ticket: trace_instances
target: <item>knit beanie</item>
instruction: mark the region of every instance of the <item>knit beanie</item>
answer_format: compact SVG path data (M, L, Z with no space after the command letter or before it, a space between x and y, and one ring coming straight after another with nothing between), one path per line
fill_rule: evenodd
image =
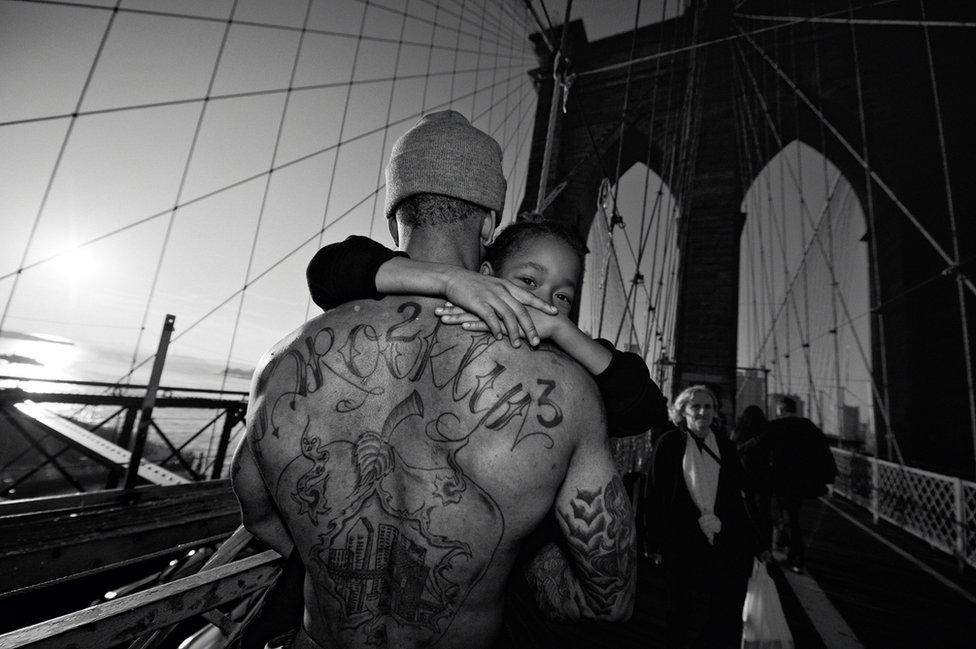
M496 212L496 222L500 220L505 201L506 183L502 169L502 152L500 146L492 137L471 125L465 117L455 111L447 110L426 115L413 127L402 135L393 146L386 172L386 191L385 214L388 219L394 218L397 205L407 197L420 193L432 193L465 200Z

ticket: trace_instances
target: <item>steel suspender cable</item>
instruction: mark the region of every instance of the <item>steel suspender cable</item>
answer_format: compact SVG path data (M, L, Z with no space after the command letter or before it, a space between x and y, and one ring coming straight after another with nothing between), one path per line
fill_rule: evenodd
M194 329L256 282L266 276L272 271L294 255L302 251L312 242L321 239L322 233L346 219L385 187L385 183L371 191L342 213L327 223L323 223L319 229L266 268L251 278L246 285L235 291L188 326L181 327L179 333L173 336L172 342L175 342ZM138 369L153 359L153 354L141 360L129 373L122 376L118 382L125 380L134 370ZM413 120L420 116L420 112L397 121L396 123ZM391 125L386 126L371 130L368 134L374 134ZM517 73L510 78L522 78L523 74ZM270 172L263 172L250 179L258 178ZM445 103L429 108L436 109L444 107ZM361 135L346 141L359 139L365 135Z
M873 26L885 26L908 27L920 26L926 28L976 28L976 22L964 21L947 21L909 20L870 18L857 19L853 18L835 18L812 16L808 17L763 15L735 13L733 17L757 21L786 23L790 25L802 23L819 24L843 24Z
M839 433L843 438L843 418L844 406L843 387L840 376L840 333L838 323L837 292L839 288L835 282L831 281L830 286L833 357L835 388L835 416ZM818 122L825 202L829 212L830 208L830 192L828 186L828 172L827 159L825 155L826 147L826 136L823 122ZM819 45L816 39L817 32L816 23L810 23L810 27L814 40L814 75L818 100L822 101L822 86L819 50ZM833 215L829 214L827 223L828 227L827 231L829 256L827 263L833 266L835 262L834 253L834 240ZM877 452L877 447L875 443L874 452L876 458ZM823 110L822 105L818 105L819 110ZM814 6L811 1L811 14Z
M174 207L178 210L208 199L263 177L268 174L293 166L334 150L343 145L362 140L393 126L419 118L425 111L419 111L401 118L392 123L371 129L331 145L280 164L270 170L256 173L211 191L187 200ZM54 254L46 256L0 276L0 281L19 274L26 270L37 267L72 252L94 244L169 214L174 208L167 208L94 237ZM519 78L524 75L520 71L492 85L503 85L515 78ZM447 107L447 101L430 107L426 110L435 110ZM469 92L461 98L470 96Z
M348 116L349 102L351 94L351 85L347 85L338 135L339 143L336 148L328 185L328 190L322 214L321 224L324 229L329 213L331 201L334 194L335 177L339 164L339 158ZM356 42L350 74L350 81L354 78L359 60L361 46L365 25L368 6L363 9L358 31L360 37ZM306 315L310 304L306 302ZM322 241L320 234L319 247ZM384 130L388 130L389 123Z
M458 50L460 46L461 32L460 29L456 34L454 49L454 57L452 66L452 70L456 71L457 67ZM451 75L451 80L449 92L449 97L451 101L451 105L453 105L457 75L456 72ZM461 20L463 20L467 0L461 0Z
M170 211L153 276L150 285L143 313L129 365L129 374L130 379L140 353L141 344L146 328L156 290L178 210L182 200L186 183L209 103L206 99L213 90L219 68L226 46L233 19L238 5L238 0L234 0L230 10L228 20L224 28L211 71L205 98L198 113L193 136L184 163L173 207Z
M352 214L385 188L385 182L368 193L342 213L294 247L262 271L251 278L248 284L236 290L219 303L214 306L203 315L189 325L181 327L180 332L172 337L171 342L175 342L187 334L222 308L242 292L254 284L290 258L303 250L311 243L320 237L323 232L338 224ZM138 369L153 359L155 355L151 355L138 362L134 369ZM121 382L132 372L121 377L116 383Z
M538 14L534 8L531 0L524 0L524 5L530 12L536 23L539 28L539 33L551 55L554 55L556 51L555 47L550 39L549 34L539 18Z
M885 424L890 430L891 424L890 413L884 405L886 402L882 398L876 383L873 378L872 374L871 387L876 399L881 405L879 411L882 415ZM852 328L852 334L860 355L866 366L870 366L869 360L859 336L854 328ZM852 320L848 306L841 292L838 296L846 318ZM817 244L823 258L827 260L827 253L824 251L822 242L816 239ZM836 275L832 266L828 266L832 282L836 282ZM892 436L892 441L895 445L896 452L900 455L900 450L897 445L897 438ZM809 213L805 210L801 211L809 217Z
M772 311L775 297L770 278L772 274L772 265L767 266L762 224L770 219L769 200L772 194L768 189L768 164L761 167L760 175L767 187L767 200L763 202L757 191L754 195L754 210L756 217L750 220L757 233L756 240L759 247L762 287L766 297L764 304L771 324L764 337L757 347L752 365L757 363L760 354L764 354L766 343L772 333L773 359L771 363L779 385L783 385L782 372L779 361L779 343ZM748 168L753 169L759 168L761 157L758 152L762 150L757 139L757 128L752 121L752 113L746 102L751 93L747 93L741 72L737 79L742 87L736 96L743 105L741 112L744 121L743 136L747 133L752 135L752 146L745 145L746 152L756 151L756 160L750 163ZM763 130L763 138L768 137L768 132ZM744 68L744 60L739 67Z
M867 126L864 109L859 53L855 26L849 24L853 57L855 85L858 107L858 119L861 141L861 162L865 177L866 211L870 239L869 250L871 257L870 269L876 303L882 300L878 251L879 243L877 236L877 227L871 169L867 136ZM889 374L888 369L884 314L876 308L873 311L877 327L877 334L881 352L879 356L881 367L883 406L885 410L890 410ZM853 18L853 8L848 0L850 15ZM895 438L894 432L892 428L889 433Z
M407 1L399 29L399 41L394 58L394 76L390 87L390 91L384 123L388 124L390 122L397 86L397 77L402 49L402 42L405 30L410 0ZM377 174L376 182L377 186L383 182L385 165L385 155L389 132L388 128L383 131L380 147L380 157ZM372 238L378 200L378 194L374 196L369 218L368 238ZM310 307L310 300L306 305L306 318ZM476 97L476 92L472 97L472 107ZM480 65L480 54L478 62ZM336 162L338 164L338 155Z
M558 110L561 100L565 78L565 68L568 62L566 56L569 22L573 0L567 0L565 16L561 32L559 49L553 58L553 81L544 152L540 170L539 185L535 209L536 212L542 212L546 204L548 178L550 169Z

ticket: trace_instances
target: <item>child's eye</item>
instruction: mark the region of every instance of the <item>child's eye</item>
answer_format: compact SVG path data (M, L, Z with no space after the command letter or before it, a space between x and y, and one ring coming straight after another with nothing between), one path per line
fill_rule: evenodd
M560 300L565 302L571 306L573 302L572 298L564 294L558 293L557 293L555 297Z
M518 279L528 286L533 288L537 286L537 285L534 279L530 277L519 277Z

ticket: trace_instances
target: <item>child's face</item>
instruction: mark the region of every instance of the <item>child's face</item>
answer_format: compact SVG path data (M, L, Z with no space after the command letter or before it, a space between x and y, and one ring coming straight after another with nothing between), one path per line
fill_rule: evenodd
M558 239L548 236L539 236L525 242L501 264L501 268L495 270L496 275L522 286L538 297L554 305L561 314L568 315L576 298L577 287L581 269L578 255L566 244Z

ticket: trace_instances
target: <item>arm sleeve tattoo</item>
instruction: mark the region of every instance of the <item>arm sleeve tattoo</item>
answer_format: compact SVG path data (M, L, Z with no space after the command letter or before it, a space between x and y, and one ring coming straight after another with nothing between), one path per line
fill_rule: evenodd
M542 611L554 619L591 619L611 621L628 618L633 602L635 561L634 524L630 506L620 477L615 475L604 487L593 490L577 489L577 495L570 500L570 511L560 508L556 512L565 533L565 548L552 543L543 547L527 566L526 577L536 593L536 597Z

